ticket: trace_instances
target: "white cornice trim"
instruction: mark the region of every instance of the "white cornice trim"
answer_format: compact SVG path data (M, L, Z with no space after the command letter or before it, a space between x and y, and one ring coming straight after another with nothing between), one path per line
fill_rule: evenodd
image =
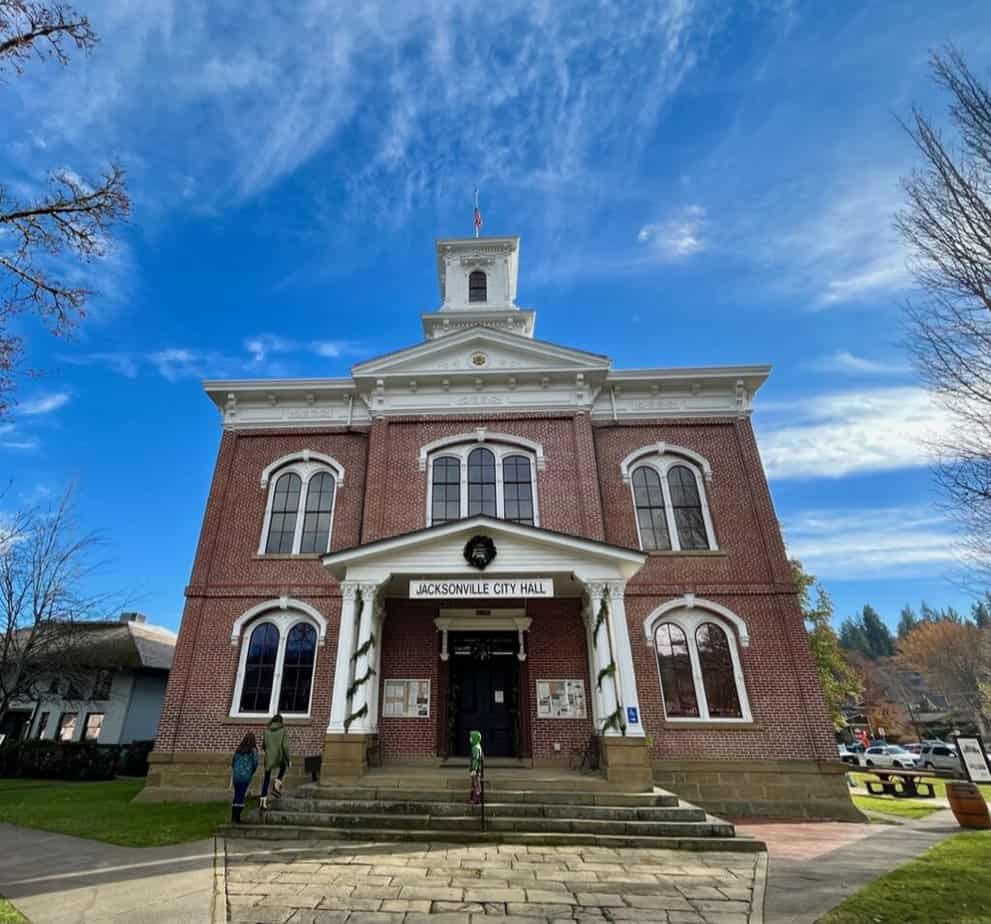
M486 442L498 443L525 448L534 454L538 470L544 470L546 463L542 444L524 437L501 432L490 432L487 427L478 427L471 431L451 436L442 437L423 445L419 450L418 465L420 472L426 471L427 463L429 456L439 450L449 446L473 442L481 443Z
M698 598L693 594L685 594L658 607L647 616L643 623L644 637L652 644L656 626L666 615L678 610L704 610L717 614L734 626L742 646L746 648L750 645L749 630L745 621L725 606L703 598Z
M294 462L315 462L326 466L332 470L336 477L336 485L338 489L344 484L344 468L337 460L330 456L308 449L289 453L279 458L266 466L261 475L261 487L267 487L272 474L284 466Z
M552 547L613 562L626 568L629 578L644 564L648 556L644 553L617 546L553 532L537 527L526 526L486 516L476 516L435 527L429 527L410 533L377 541L351 549L327 554L321 558L323 565L334 574L344 574L348 567L380 558L387 562L398 551L460 534L469 535L483 530L500 535L539 542Z

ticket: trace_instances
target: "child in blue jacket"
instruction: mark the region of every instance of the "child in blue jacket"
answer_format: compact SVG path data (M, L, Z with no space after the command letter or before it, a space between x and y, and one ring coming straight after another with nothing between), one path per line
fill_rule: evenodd
M247 732L232 758L231 782L234 792L232 804L232 823L237 824L241 823L241 815L244 807L247 790L258 766L259 760L255 736L252 732Z

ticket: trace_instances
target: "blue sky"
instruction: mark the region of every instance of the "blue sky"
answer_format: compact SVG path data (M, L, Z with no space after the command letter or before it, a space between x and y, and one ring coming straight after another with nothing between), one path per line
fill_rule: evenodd
M135 209L108 259L80 273L99 292L74 342L56 341L24 323L30 364L44 374L22 382L16 415L0 426L0 473L12 484L0 504L10 509L77 484L80 524L105 534L103 583L130 593L153 621L177 627L220 433L218 416L199 388L202 377L346 374L352 362L419 341L419 313L438 307L432 240L471 234L471 193L479 185L486 233L522 236L519 303L538 310L538 337L608 353L617 367L772 362L775 372L759 396L755 423L787 542L833 594L839 618L869 601L892 623L905 601L967 607L971 592L960 583L953 529L937 509L924 441L939 437L944 419L914 380L899 341L900 305L911 293L903 250L890 227L914 153L897 120L916 102L941 119L944 105L927 78L928 50L953 41L981 72L991 60L991 8L986 3L606 2L292 3L79 0L103 39L92 55L65 68L34 62L4 85L0 176L16 190L35 189L52 166L91 174L111 155L127 166Z

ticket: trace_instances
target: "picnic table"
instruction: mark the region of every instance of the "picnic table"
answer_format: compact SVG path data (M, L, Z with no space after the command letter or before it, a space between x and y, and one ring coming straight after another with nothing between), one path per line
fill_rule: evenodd
M920 778L931 777L932 773L915 770L895 768L870 768L861 772L872 774L878 779L864 781L868 792L873 795L888 795L900 798L933 798L935 794L933 784Z

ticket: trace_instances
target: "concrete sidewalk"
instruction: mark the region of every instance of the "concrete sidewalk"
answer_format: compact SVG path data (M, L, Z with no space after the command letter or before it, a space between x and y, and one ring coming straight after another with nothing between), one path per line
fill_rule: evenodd
M214 889L214 839L161 848L129 848L0 823L0 894L10 899L33 924L93 924L97 922L173 924L210 924Z
M740 823L738 830L764 840L768 847L768 874L765 901L765 924L812 924L847 897L878 877L913 859L944 838L961 830L948 810L902 824L877 824L863 825L842 823L752 824Z

